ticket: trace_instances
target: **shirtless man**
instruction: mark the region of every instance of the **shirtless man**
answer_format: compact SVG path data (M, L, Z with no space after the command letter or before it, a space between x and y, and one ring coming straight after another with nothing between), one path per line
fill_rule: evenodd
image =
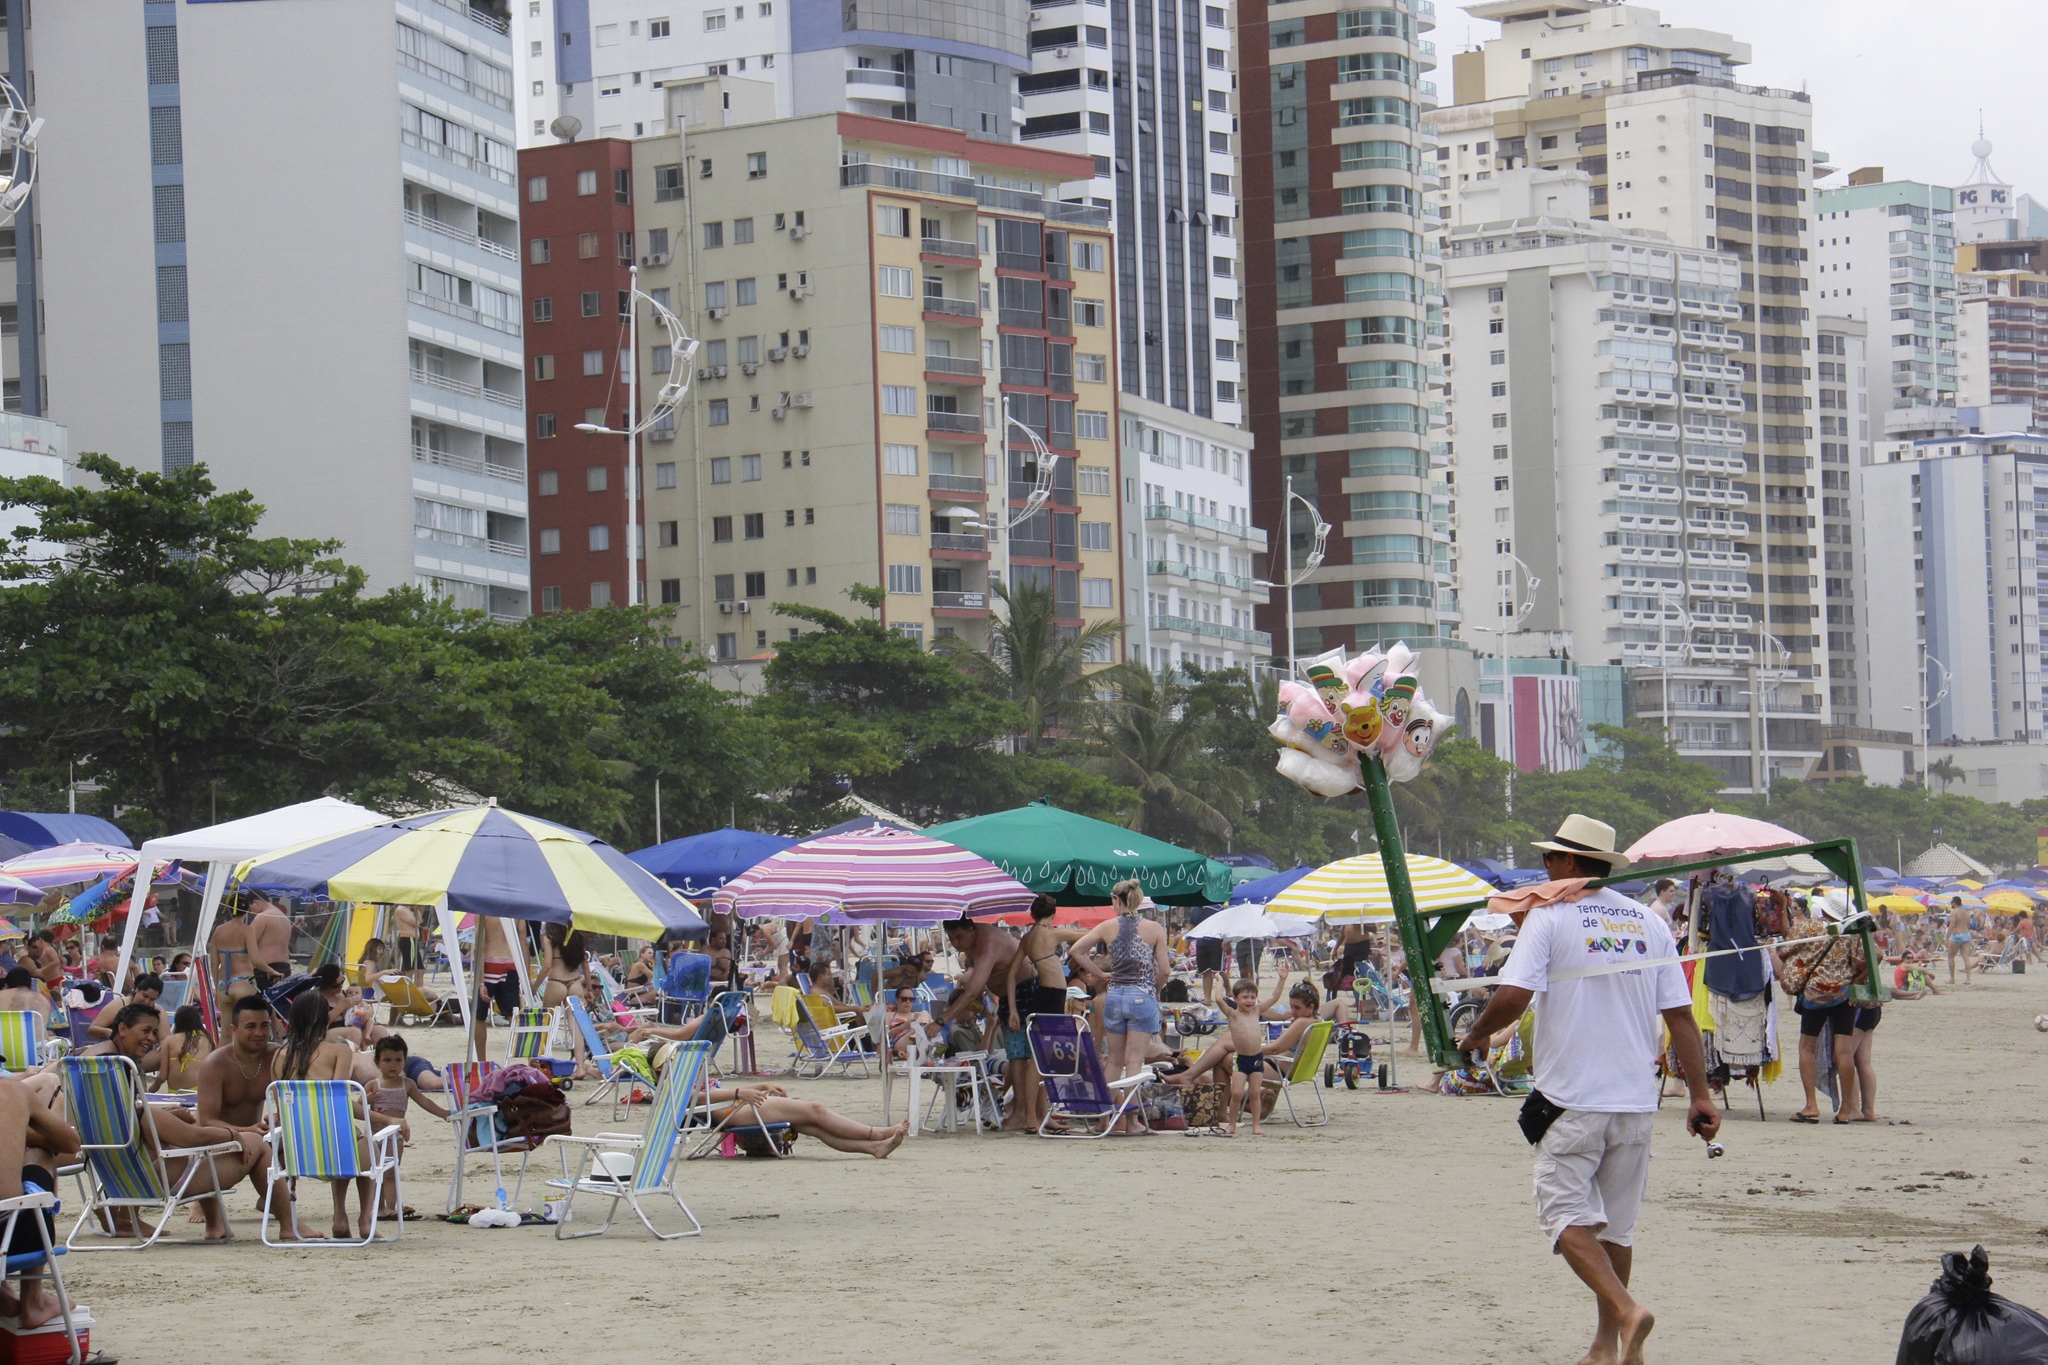
M425 961L420 934L420 921L417 909L409 905L391 905L390 910L390 931L395 942L395 969L417 985L422 984Z
M1002 927L991 922L961 919L945 922L944 931L953 948L967 960L968 970L956 985L947 1006L937 1021L942 1030L967 1018L979 1005L985 991L1000 988L1008 982L1011 962L1017 951L1017 942Z
M270 1040L270 1007L259 997L251 995L236 999L230 1009L230 1034L226 1045L216 1048L198 1068L196 1120L210 1129L228 1129L251 1158L244 1171L261 1201L271 1178L268 1147L261 1142L267 1128L261 1116L267 1088L275 1078L274 1063L278 1049ZM298 1222L287 1185L282 1193L281 1236L291 1241L299 1238Z
M78 1133L50 1110L47 1099L21 1080L0 1078L0 1199L18 1197L25 1193L25 1182L32 1181L46 1192L56 1194L58 1157L78 1153L81 1143ZM20 1297L0 1287L0 1313L18 1317L23 1328L41 1327L59 1316L59 1306L39 1274L22 1275ZM49 1213L27 1213L17 1221L8 1254L29 1254L58 1245ZM32 1220L43 1220L40 1238Z
M1953 896L1947 918L1947 950L1948 972L1951 985L1955 984L1955 968L1958 954L1964 964L1964 985L1971 984L1974 949L1973 915L1959 896Z
M117 991L122 990L122 984L114 980L120 961L120 945L118 940L110 936L102 939L94 957L91 970L92 974Z
M216 969L224 993L230 1001L255 993L256 989L248 952L250 928L246 905L236 908L233 915L214 929L208 947L208 957L218 959Z
M473 1030L477 1058L486 1056L490 1010L495 1007L501 1018L509 1022L522 1004L516 954L508 921L492 917L479 917L476 942L477 972L477 999Z
M34 976L47 989L61 980L63 973L63 962L47 930L40 930L30 937L22 961Z
M0 979L0 1011L30 1011L40 1015L46 1032L52 1005L47 995L37 987L36 979L26 966L18 965Z
M269 900L259 898L253 905L254 912L248 922L248 953L258 989L267 989L291 973L290 949L291 921L282 909Z

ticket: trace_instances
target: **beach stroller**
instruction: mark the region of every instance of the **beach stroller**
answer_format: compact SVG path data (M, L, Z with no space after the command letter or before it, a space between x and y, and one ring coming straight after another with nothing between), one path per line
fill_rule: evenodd
M1048 1100L1047 1114L1036 1132L1044 1137L1096 1138L1112 1134L1135 1105L1140 1116L1145 1116L1145 1093L1157 1079L1150 1070L1116 1081L1107 1080L1092 1036L1079 1016L1036 1014L1026 1020L1026 1036ZM1055 1121L1075 1120L1104 1123L1100 1131L1074 1132L1051 1129Z
M1357 1090L1361 1076L1372 1075L1372 1040L1364 1023L1336 1023L1331 1040L1336 1049L1336 1059L1325 1063L1322 1077L1325 1088L1334 1088L1340 1075L1348 1089Z

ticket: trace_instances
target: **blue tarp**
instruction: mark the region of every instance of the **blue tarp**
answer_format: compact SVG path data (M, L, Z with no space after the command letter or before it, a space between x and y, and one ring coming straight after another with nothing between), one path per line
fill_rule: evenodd
M703 834L673 840L634 852L626 856L687 897L700 898L711 895L734 877L776 853L794 844L797 840L728 827Z
M76 842L100 843L123 848L133 848L134 844L128 835L110 822L95 816L79 814L0 811L0 835L16 840L35 850Z

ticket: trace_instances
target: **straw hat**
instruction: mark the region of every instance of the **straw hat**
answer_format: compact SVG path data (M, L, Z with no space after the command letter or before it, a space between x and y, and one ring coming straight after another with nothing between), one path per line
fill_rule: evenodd
M1534 841L1532 846L1540 850L1585 856L1588 860L1607 862L1610 874L1630 865L1630 859L1616 848L1616 833L1612 825L1578 814L1571 814L1564 820L1551 841Z

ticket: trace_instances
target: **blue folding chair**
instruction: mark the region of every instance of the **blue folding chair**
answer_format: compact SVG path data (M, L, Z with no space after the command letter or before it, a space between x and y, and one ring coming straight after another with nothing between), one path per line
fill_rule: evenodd
M1042 1137L1098 1138L1112 1134L1135 1105L1142 1116L1145 1092L1157 1079L1149 1069L1117 1081L1107 1080L1091 1033L1081 1018L1070 1015L1034 1014L1026 1020L1026 1036L1049 1101L1047 1112L1036 1133ZM1104 1124L1100 1130L1087 1132L1055 1132L1048 1129L1055 1119Z
M671 954L659 988L662 1022L671 1024L683 1022L703 1010L710 995L710 978L712 959L706 954L679 951Z
M58 1258L65 1254L66 1248L55 1244L53 1237L54 1221L60 1206L54 1193L31 1181L24 1181L24 1195L0 1201L0 1215L4 1215L4 1224L0 1224L0 1246L14 1247L18 1221L27 1213L42 1249L6 1254L4 1276L27 1279L46 1274L51 1279L68 1345L67 1359L70 1365L78 1365L81 1360L77 1328L73 1324L74 1309L62 1276Z
M599 1072L600 1084L582 1101L586 1105L592 1104L608 1093L614 1095L614 1121L618 1119L622 1108L624 1095L630 1093L630 1087L635 1080L652 1080L618 1061L599 1035L584 1000L572 995L566 1001L573 1022L584 1042L589 1059Z

